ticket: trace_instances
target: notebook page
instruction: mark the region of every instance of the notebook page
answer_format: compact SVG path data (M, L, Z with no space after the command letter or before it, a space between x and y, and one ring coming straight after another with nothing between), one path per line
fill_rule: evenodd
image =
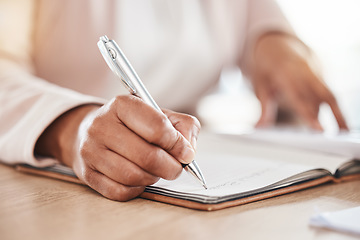
M201 168L207 183L208 189L206 190L191 176L184 171L179 178L173 181L161 180L152 186L174 191L190 194L198 194L218 197L245 192L263 187L305 171L315 169L314 166L290 163L283 161L276 161L258 158L242 157L224 153L198 153L196 160Z
M274 127L267 129L255 129L246 133L226 132L221 132L224 134L236 136L240 139L250 139L274 144L275 143L281 146L285 146L321 153L334 154L340 156L348 157L349 159L354 158L360 158L360 132L343 132L335 134L336 133L324 133L302 129Z

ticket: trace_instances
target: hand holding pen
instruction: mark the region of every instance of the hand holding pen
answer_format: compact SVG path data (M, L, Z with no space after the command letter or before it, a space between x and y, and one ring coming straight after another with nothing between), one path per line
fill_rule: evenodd
M96 109L81 122L79 134L79 157L72 164L74 171L81 180L104 196L113 200L124 201L134 198L143 192L146 186L153 184L161 178L172 180L179 176L183 168L181 163L188 164L195 158L194 148L190 143L191 139L196 139L200 129L199 122L191 116L170 111L164 110L164 114L159 112L134 95L117 96L100 108Z
M145 87L141 80L124 54L116 43L116 42L107 38L107 36L102 36L98 42L98 46L101 53L109 67L121 80L130 93L141 98L144 102L151 106L159 112L162 113L162 111ZM206 183L202 173L197 163L194 160L189 163L182 162L180 161L185 170L191 174L196 180L200 182L205 189L207 189Z
M37 142L34 152L39 155L53 157L63 164L72 168L80 180L107 198L120 201L126 201L139 195L144 191L145 187L154 183L161 178L172 180L179 176L183 169L182 164L188 164L192 162L195 156L194 148L198 134L200 130L200 125L197 119L191 116L166 110L160 112L135 95L128 95L115 97L104 105L94 104L81 105L70 110L60 116L46 129Z

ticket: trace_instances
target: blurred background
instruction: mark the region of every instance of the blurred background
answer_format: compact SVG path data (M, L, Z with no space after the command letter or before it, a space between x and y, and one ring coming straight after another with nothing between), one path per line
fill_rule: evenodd
M360 16L359 12L360 6L360 0L294 0L290 1L284 0L277 1L300 38L315 51L321 62L324 78L326 82L335 95L351 130L360 131ZM205 127L215 130L230 130L247 131L253 127L260 115L260 106L249 85L242 77L239 69L225 69L222 74L220 84L216 91L202 100L198 107L199 115ZM326 131L337 131L337 126L329 108L325 105L320 108L320 120Z

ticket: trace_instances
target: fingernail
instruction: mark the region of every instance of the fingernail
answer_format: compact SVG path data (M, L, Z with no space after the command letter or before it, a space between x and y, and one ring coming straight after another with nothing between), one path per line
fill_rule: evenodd
M182 152L182 156L180 160L181 163L185 163L186 164L191 163L195 156L195 152L192 146L188 145L189 146L185 146Z

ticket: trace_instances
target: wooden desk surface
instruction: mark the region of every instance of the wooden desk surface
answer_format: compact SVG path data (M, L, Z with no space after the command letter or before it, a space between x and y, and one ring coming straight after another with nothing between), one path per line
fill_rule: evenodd
M294 193L240 206L213 212L204 212L165 204L142 199L137 199L124 203L109 200L87 187L52 179L17 172L11 167L0 164L0 240L15 239L77 239L157 239L202 239L302 239L356 239L353 236L308 226L309 217L315 213L317 208L321 211L334 211L352 207L360 206L360 181L324 185ZM326 166L339 166L338 157L295 150L244 141L240 145L238 141L223 139L219 140L216 136L201 134L197 152L214 150L224 152L259 157L263 157L312 164L319 164L326 163Z
M90 189L79 185L16 172L12 167L0 165L0 239L169 239L357 239L353 236L308 226L309 217L315 212L315 207L325 211L332 211L339 210L360 205L360 181L348 182L334 185L330 184L254 203L213 212L205 212L183 208L142 199L137 199L124 203L117 202L106 199Z

